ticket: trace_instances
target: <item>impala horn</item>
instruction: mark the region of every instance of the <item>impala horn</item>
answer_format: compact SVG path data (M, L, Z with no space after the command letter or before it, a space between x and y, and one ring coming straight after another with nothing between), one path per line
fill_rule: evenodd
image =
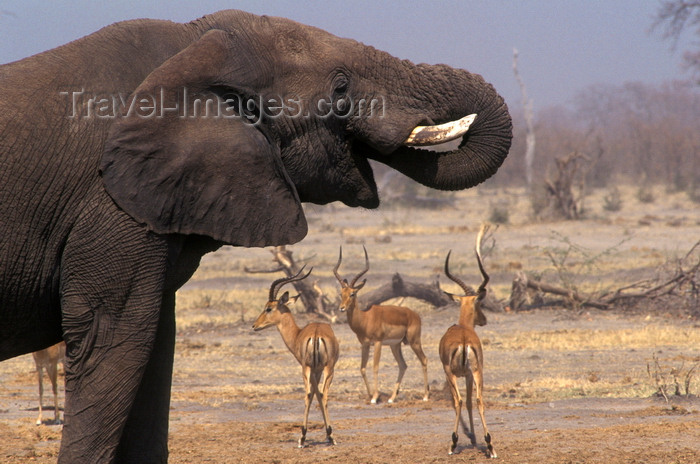
M302 280L306 278L312 273L313 267L304 275L300 277L305 268L305 264L295 275L288 277L284 277L276 280L271 284L268 297L269 301L273 301L277 299L277 294L282 286L286 284Z

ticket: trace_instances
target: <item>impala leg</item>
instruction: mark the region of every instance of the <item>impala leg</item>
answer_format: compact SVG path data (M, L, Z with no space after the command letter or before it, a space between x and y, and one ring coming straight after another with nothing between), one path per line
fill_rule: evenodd
M368 395L371 399L373 395L373 392L370 386L366 373L366 367L368 362L369 356L370 344L363 344L361 352L361 375L364 381L367 391Z
M60 422L60 416L58 402L58 393L57 374L58 376L57 364L50 363L47 368L47 372L51 383L54 399L54 413L55 411L54 419L54 423L59 424Z
M299 448L303 448L305 442L307 430L308 422L308 418L310 407L314 393L314 389L311 376L312 376L311 368L308 366L303 366L303 375L305 386L305 405L304 418L301 432L302 432L300 439L299 437L298 446Z
M457 445L458 437L458 430L461 419L462 399L457 386L457 377L450 372L446 372L446 378L448 385L449 385L453 400L453 405L455 412L455 419L452 437L452 442L449 450L449 454L454 454L454 451Z
M412 349L415 353L419 360L421 364L423 372L425 392L424 394L423 401L428 401L429 397L429 390L427 361L427 357L424 353L421 345L419 341L410 345Z
M328 441L331 445L335 445L336 442L332 435L332 429L330 422L327 406L329 388L333 378L333 374L332 369L326 367L323 372L324 378L321 389L317 391L317 397L322 413Z
M43 421L43 391L42 372L42 368L37 366L37 373L39 388L39 411L37 420L35 425L41 425Z
M373 383L373 392L371 400L371 404L376 404L378 400L379 396L378 383L378 378L379 364L381 356L382 342L378 341L374 343L373 364L373 372L374 376Z
M481 370L474 373L476 389L476 399L483 428L485 441L487 445L487 457L494 458L498 457L491 442L491 437L485 420L483 400L482 393L483 395L483 378ZM472 432L473 430L473 424L472 426Z
M399 391L402 380L404 375L407 368L407 365L402 354L401 343L390 345L393 354L397 362L399 370L396 384L393 393L389 399L387 403L393 403Z
M474 382L474 378L472 373L469 370L466 376L465 375L467 397L466 398L466 407L468 412L469 424L469 430L468 435L470 439L473 446L476 446L475 431L473 419L472 400L472 395Z

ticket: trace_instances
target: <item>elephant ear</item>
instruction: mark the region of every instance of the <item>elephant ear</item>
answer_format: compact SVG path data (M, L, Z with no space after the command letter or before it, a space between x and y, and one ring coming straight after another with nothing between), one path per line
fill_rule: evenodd
M223 91L228 95L255 95L254 89L264 86L269 77L270 64L252 53L252 47L223 31L212 30L152 71L127 100L123 113L110 128L100 168L106 190L120 208L155 232L205 235L226 243L243 246L263 246L295 243L306 235L307 225L297 192L282 163L278 146L256 125L246 122L247 118L233 112L221 97Z

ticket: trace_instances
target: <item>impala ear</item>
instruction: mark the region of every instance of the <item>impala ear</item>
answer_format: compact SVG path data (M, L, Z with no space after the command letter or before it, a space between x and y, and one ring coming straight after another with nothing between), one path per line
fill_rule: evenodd
M272 65L241 38L219 30L212 30L154 70L130 96L125 107L128 111L116 119L110 129L100 168L106 190L120 208L155 232L205 235L230 244L246 246L263 246L295 243L306 235L307 225L297 192L282 163L278 147L257 124L250 124L251 113L243 114L235 103L255 98L255 89L264 88L270 78Z
M481 308L480 301L479 304L476 304L475 307L474 324L478 326L483 326L487 325L487 319Z
M278 302L283 305L285 305L289 300L289 292L287 291L285 291L282 296L278 299Z

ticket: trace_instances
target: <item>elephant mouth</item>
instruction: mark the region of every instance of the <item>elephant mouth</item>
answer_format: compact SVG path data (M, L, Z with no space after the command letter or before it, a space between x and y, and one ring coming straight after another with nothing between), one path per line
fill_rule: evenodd
M343 200L350 206L360 206L366 208L376 208L380 202L373 171L367 160L371 159L385 163L386 158L399 157L408 153L422 153L426 161L431 157L439 157L441 152L452 152L459 149L459 145L463 143L469 128L476 118L475 113L456 120L436 125L416 125L408 136L401 143L388 153L368 142L358 139L353 140L351 152L354 159L354 164L358 169L360 176L363 180L362 184L365 188L359 189L349 198ZM423 172L433 177L434 163L426 162L422 165Z
M419 167L420 175L414 176L400 168L398 169L421 183L421 179L435 179L439 177L437 160L459 152L470 137L470 128L477 118L477 114L470 114L459 119L434 125L415 125L408 136L404 135L398 138L403 141L395 144L392 150L389 145L376 145L369 140L355 138L350 148L353 169L344 178L354 186L351 195L342 197L342 201L349 206L358 206L370 209L378 207L380 202L378 189L374 177L373 169L368 160L374 160L390 166L397 161L401 164L406 163ZM439 188L444 188L439 185L430 185ZM419 160L414 164L410 159ZM430 180L426 185L435 184Z
M414 123L401 135L395 138L399 140L390 150L390 143L375 147L372 143L364 153L367 158L383 164L426 186L442 190L458 190L475 186L495 173L507 155L511 137L511 122L504 105L490 105L478 111L464 112L469 115L449 122L437 120L436 125L420 126L421 122ZM426 117L427 124L434 124L431 118Z

